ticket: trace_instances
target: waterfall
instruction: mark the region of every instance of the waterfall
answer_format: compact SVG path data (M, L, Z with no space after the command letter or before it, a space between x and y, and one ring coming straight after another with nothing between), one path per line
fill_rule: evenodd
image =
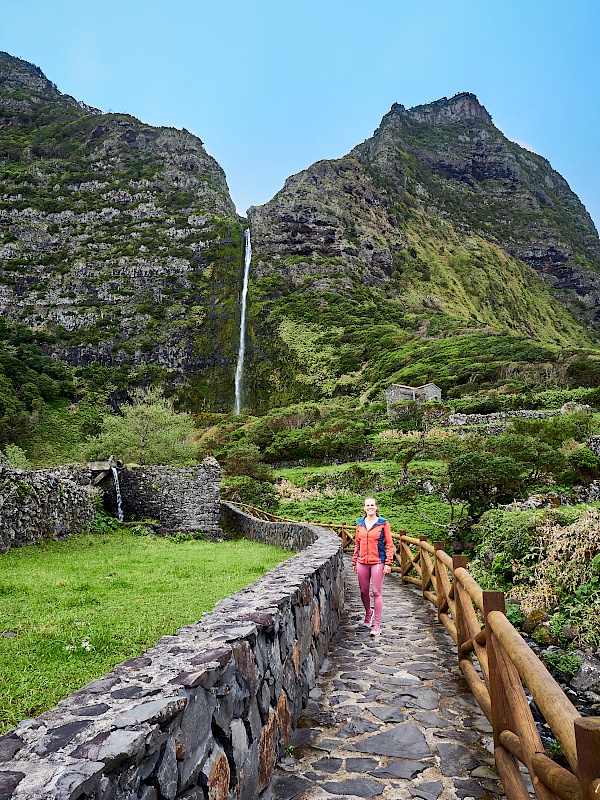
M241 408L242 381L245 350L246 318L246 305L249 275L252 251L250 236L250 229L244 231L245 244L244 257L244 272L241 302L240 334L238 356L235 377L235 393L234 414L239 416Z
M111 470L113 475L115 489L117 502L117 514L119 522L123 522L124 517L123 512L122 503L122 499L119 482L117 470L115 466L111 466Z

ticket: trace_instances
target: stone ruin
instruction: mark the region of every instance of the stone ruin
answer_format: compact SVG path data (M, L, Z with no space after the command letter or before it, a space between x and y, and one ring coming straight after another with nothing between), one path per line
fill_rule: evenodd
M107 465L113 462L30 471L12 468L5 459L0 464L0 553L16 546L38 543L45 540L58 540L87 531L95 515L95 496L103 490L105 506L116 514L116 499L113 475ZM207 538L220 538L222 534L219 524L221 471L218 462L209 456L195 467L183 468L160 466L121 468L117 470L122 493L126 520L151 519L156 522L155 529L161 534L184 533L199 534Z

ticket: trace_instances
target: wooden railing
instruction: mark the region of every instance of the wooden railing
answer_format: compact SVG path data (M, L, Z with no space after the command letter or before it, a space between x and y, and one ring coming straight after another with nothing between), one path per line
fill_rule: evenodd
M493 728L496 765L509 800L526 800L529 796L519 764L524 764L529 772L536 796L541 800L588 800L600 798L600 718L582 717L541 662L506 617L504 592L482 590L468 571L465 556L448 556L441 541L430 545L424 536L416 538L402 534L397 552L402 580L420 587L424 597L437 607L438 617L457 647L458 665L474 696ZM558 743L572 771L560 766L545 753L526 693L527 689Z
M457 647L458 665L480 707L493 728L495 760L508 800L529 800L530 796L519 765L527 767L537 799L543 800L600 800L600 717L582 717L541 662L506 617L504 592L482 590L468 571L466 557L446 554L443 542L428 543L425 535L415 538L402 533L393 537L398 565L392 570L401 574L402 581L419 587L424 597L436 607L439 619ZM526 692L530 694L558 743L571 769L559 765L545 753ZM355 526L308 521L339 533L345 551L354 549ZM291 521L243 504L235 504L248 514L272 521Z

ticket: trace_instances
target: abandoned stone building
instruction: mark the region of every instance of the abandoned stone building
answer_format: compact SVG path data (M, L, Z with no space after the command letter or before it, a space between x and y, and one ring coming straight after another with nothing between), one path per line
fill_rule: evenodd
M414 387L398 384L393 384L388 387L386 391L386 398L388 415L394 415L393 405L405 401L416 401L419 405L425 402L436 400L441 401L441 389L433 383L428 383L423 386Z

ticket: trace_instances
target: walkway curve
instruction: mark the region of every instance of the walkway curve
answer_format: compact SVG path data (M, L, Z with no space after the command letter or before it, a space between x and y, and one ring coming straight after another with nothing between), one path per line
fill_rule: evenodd
M424 603L419 591L402 583L397 573L386 577L383 593L382 635L378 640L362 625L363 609L349 556L345 556L346 574L346 602L342 620L307 707L292 738L293 753L282 760L261 800L330 800L355 797L388 800L455 800L459 798L505 798L494 765L491 728L458 671L452 642L436 618L435 609Z

